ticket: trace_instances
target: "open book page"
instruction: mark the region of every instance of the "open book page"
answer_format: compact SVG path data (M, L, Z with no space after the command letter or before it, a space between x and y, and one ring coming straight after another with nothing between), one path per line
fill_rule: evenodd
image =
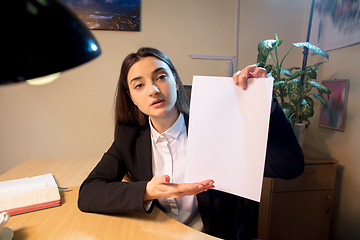
M11 216L22 213L41 209L60 205L60 197L58 187L52 174L43 175L27 178L6 181L0 182L0 212L5 211L9 212Z
M273 79L248 79L248 86L246 90L234 85L230 77L214 77L194 76L192 89L188 137L187 155L185 177L186 182L195 182L210 179L214 180L216 189L257 201L260 201L268 133L269 121L272 99L272 91Z

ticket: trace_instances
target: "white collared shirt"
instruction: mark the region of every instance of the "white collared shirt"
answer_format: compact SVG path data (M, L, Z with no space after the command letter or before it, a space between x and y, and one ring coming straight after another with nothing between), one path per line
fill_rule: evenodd
M155 130L150 121L152 145L152 168L154 176L170 175L170 183L184 183L185 167L185 161L187 146L187 136L184 118L181 112L176 122L166 131L161 134ZM167 215L191 227L200 231L203 231L203 226L199 212L197 201L195 196L186 196L178 199L172 198L157 199Z

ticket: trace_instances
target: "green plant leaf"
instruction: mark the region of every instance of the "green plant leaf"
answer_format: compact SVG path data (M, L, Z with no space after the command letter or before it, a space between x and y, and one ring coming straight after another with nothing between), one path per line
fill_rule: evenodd
M302 88L302 84L300 79L293 79L292 81L288 83L288 95L292 102L296 103L298 102L301 95Z
M289 119L293 127L294 125L296 120L295 113L294 113L290 115Z
M324 62L319 62L313 65L315 67L317 67L326 62L327 61L322 61Z
M316 53L328 59L329 59L329 54L325 51L320 48L315 46L312 44L308 42L301 42L299 43L293 43L294 46L299 47L306 47L315 53Z
M318 68L316 66L312 65L311 66L307 66L304 68L312 71L316 71Z
M275 87L281 84L285 84L287 82L283 81L276 81L278 82L274 82L273 87Z
M317 73L314 71L312 71L308 73L308 75L310 78L311 79L316 79L317 77Z
M290 109L288 108L284 108L282 109L285 115L289 118L290 116Z
M284 91L283 93L283 97L286 98L288 95L287 91Z
M307 95L311 90L313 87L307 80L303 91L303 96Z
M290 76L288 80L292 80L292 79L300 77L302 74L306 73L306 70L303 70L295 72L292 76Z
M293 75L293 74L290 69L282 68L281 68L280 72L284 75L288 77L294 76Z
M300 103L301 120L305 120L313 116L314 115L314 111L313 106L312 106L309 104L308 103L304 98Z
M293 67L289 69L290 71L295 70L300 70L302 68L298 67Z
M286 116L290 119L291 117L295 112L294 106L293 108L289 103L285 102L284 101L282 109Z
M317 88L320 94L325 93L329 95L330 93L331 95L331 90L330 90L321 84L317 82L313 81L306 81L314 87Z
M269 39L267 40L261 41L258 45L258 50L257 63L262 62L266 63L267 59L267 58L269 54L275 47L277 42L278 42L277 40Z
M311 107L314 107L314 103L313 99L308 96L305 96L304 99Z
M326 109L328 105L326 101L322 96L323 95L317 94L313 94L313 96L321 102L325 109Z
M277 33L275 31L275 38L277 42L276 45L278 47L282 44L282 40L279 40Z
M273 89L273 97L278 98L276 97L280 97L280 95L279 91L278 91L275 89Z

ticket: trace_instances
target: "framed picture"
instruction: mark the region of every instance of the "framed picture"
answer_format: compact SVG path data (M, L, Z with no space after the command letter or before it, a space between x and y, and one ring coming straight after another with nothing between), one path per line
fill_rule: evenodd
M360 13L359 1L341 0L312 0L313 14L312 13L310 43L327 51L341 48L360 43L360 35L359 20L357 17Z
M346 114L348 97L349 87L349 79L344 80L340 80L334 79L336 80L328 80L322 81L322 84L331 91L329 99L325 98L329 106L325 109L323 105L321 105L320 114L319 126L329 128L340 131L344 131L345 127Z
M106 0L88 0L84 1L74 0L59 0L69 8L87 25L89 29L94 30L104 30L127 31L140 31L140 14L141 0L124 0L120 1Z

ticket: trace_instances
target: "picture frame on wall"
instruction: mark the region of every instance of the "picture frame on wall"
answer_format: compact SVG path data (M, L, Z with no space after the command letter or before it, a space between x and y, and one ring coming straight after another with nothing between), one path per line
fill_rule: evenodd
M313 10L311 16L311 33L309 42L318 47L326 51L342 48L360 43L360 34L359 21L357 17L360 13L359 1L341 0L312 0L312 8Z
M131 31L136 32L140 31L140 20L141 4L141 0L124 0L120 1L104 0L88 0L84 1L74 0L60 0L62 3L75 13L80 20L91 30L101 30L124 31Z
M349 79L345 79L341 80L336 79L334 80L326 80L322 81L322 84L331 91L329 98L325 98L329 106L325 109L323 105L321 105L320 113L319 126L336 130L343 132L345 130L346 114L348 98L349 90L349 83L350 83Z

